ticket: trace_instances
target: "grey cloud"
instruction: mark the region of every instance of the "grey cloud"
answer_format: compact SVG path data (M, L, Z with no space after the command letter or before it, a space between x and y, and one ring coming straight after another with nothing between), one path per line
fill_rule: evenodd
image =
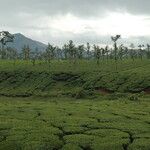
M150 1L148 0L143 0L145 1L139 0L25 0L8 0L2 1L0 0L1 1L0 10L1 14L5 15L6 14L10 14L8 15L14 14L18 12L25 12L35 14L45 14L49 15L62 14L71 13L78 16L89 16L98 15L102 14L107 11L127 11L131 13L138 14L149 14L150 12L149 5L150 7Z
M14 25L24 24L28 22L28 21L32 21L40 16L51 16L60 15L58 14L64 15L68 13L70 13L76 16L81 17L104 17L108 11L111 12L117 11L122 12L127 12L135 14L145 14L149 15L150 14L150 10L149 8L150 4L150 0L99 0L0 0L0 24L9 24L13 26ZM29 15L28 18L24 16L19 16L19 14L24 14L22 13Z
M16 31L17 32L29 33L30 35L30 30L35 32L31 32L32 36L37 30L45 30L45 32L50 29L44 29L38 25L37 21L39 17L50 16L54 17L57 15L61 14L62 16L68 13L72 14L78 17L87 17L85 18L92 17L105 17L106 13L109 12L117 12L115 11L124 12L128 12L132 14L138 14L136 15L143 14L150 15L150 10L149 8L150 4L150 0L95 0L0 0L0 29L11 30L12 32ZM99 41L99 37L94 33L89 33L81 35L80 34L76 35L72 33L67 33L61 37L55 37L47 34L49 34L50 33L43 33L41 34L45 36L45 40L49 41L49 39L53 39L54 42L58 42L59 43L64 41L64 42L70 39L76 40L77 42L82 41L100 42ZM85 27L88 30L92 30L89 26Z
M76 16L81 17L104 17L108 11L112 12L113 11L120 11L127 12L135 14L150 14L150 10L149 8L150 4L150 0L143 0L145 1L139 0L0 0L0 25L20 26L24 26L24 24L29 24L27 23L32 22L39 17L46 16L54 16L59 14L64 15L68 13L70 13ZM21 14L26 14L29 16L24 16Z
M14 26L23 26L24 28L24 25L34 21L36 19L40 16L54 16L59 14L63 15L69 13L70 13L79 17L104 17L106 12L110 11L125 11L136 14L136 13L141 14L149 14L150 12L149 5L150 7L150 1L148 0L140 1L142 0L0 0L0 25L7 26L5 25ZM20 15L23 14L27 14L28 16L27 17Z

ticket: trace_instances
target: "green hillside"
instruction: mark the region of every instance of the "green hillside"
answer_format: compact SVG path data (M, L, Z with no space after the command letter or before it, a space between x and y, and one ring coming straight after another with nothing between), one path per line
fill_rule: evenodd
M117 69L114 60L102 61L99 65L94 61L79 60L75 64L71 61L57 60L48 63L36 60L35 65L30 61L4 61L0 61L0 146L0 150L110 150L149 150L150 136L150 107L149 103L150 83L150 60L140 60L136 59L135 61L129 60L118 61Z
M46 63L37 61L34 66L30 61L19 61L14 64L12 61L0 61L0 94L7 96L29 96L34 95L45 96L49 96L54 97L59 95L60 96L82 97L86 96L95 95L99 93L137 93L142 92L149 93L150 87L150 60L135 60L134 62L131 60L126 60L118 62L117 71L115 67L114 61L104 61L97 65L95 61L89 61L81 60L74 64L68 61L52 61L51 64Z

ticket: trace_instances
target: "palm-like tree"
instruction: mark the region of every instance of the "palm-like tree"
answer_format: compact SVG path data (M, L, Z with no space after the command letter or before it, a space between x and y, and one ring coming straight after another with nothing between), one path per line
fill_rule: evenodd
M4 50L4 46L9 42L13 42L14 38L14 36L7 31L4 31L0 32L0 42L2 45L1 51L2 50L3 51Z
M150 59L150 45L148 43L147 46L147 58Z
M141 48L144 48L144 45L138 45L139 49L139 56L142 61L143 55L143 49Z
M130 47L130 51L129 54L132 60L134 61L134 60L136 56L136 51L134 50L135 48L134 44L132 42L129 47Z
M122 60L124 55L125 48L123 44L121 44L118 49L119 49L118 52L118 56L120 60Z
M51 61L51 60L55 58L55 55L57 47L54 46L49 43L48 44L48 45L46 49L46 59L50 65Z
M70 61L73 61L74 65L76 63L77 51L77 49L73 41L71 39L67 45L69 57Z
M89 43L87 43L86 47L87 53L87 57L89 61L90 55L90 51L91 47Z
M107 46L106 45L105 50L107 60L108 62L109 56L109 47Z
M116 69L117 71L117 51L118 49L117 44L117 40L121 38L121 35L117 35L115 36L111 36L111 39L114 43L114 47L115 59Z
M84 45L79 45L77 49L78 51L78 58L81 59L83 58L85 47L84 49Z
M68 58L68 54L69 56L68 52L69 54L68 45L66 44L64 44L64 47L63 45L62 50L64 54L64 59L67 60Z
M100 47L94 44L93 46L94 50L94 55L96 59L97 63L98 66L100 64L99 60L100 61L101 54L101 50Z

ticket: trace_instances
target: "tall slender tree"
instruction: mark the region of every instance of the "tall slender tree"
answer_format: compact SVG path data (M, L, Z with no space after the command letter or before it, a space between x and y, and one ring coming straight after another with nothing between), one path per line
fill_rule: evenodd
M139 49L139 57L142 61L143 57L143 49L141 48L144 48L144 45L138 45Z
M78 57L79 59L83 59L84 55L84 51L85 51L84 45L79 45L77 49L78 51Z
M23 59L25 60L29 60L30 58L31 50L29 46L30 45L24 45L24 47L22 49Z
M87 57L88 61L90 58L90 51L91 47L89 43L87 43L86 47Z
M129 54L132 60L134 61L136 56L136 53L134 49L135 49L135 47L133 43L131 43L129 47L130 47L130 53Z
M64 54L64 59L67 60L68 58L69 53L69 49L67 44L64 44L62 48L62 50Z
M106 58L108 62L109 56L109 47L107 45L105 48Z
M56 47L52 45L49 43L48 44L48 45L46 49L46 54L45 52L46 56L46 59L50 65L51 61L52 60L54 59L56 55L55 56L56 52Z
M147 46L147 58L150 59L150 45L148 43Z
M116 71L117 69L117 51L118 49L117 44L117 40L121 38L121 35L117 35L113 37L112 35L111 39L114 43L114 51L115 57L115 61Z
M94 45L93 47L94 49L94 55L98 66L100 64L101 50L99 47L99 46Z
M0 32L0 42L2 46L1 47L1 58L3 59L5 57L6 51L4 48L4 47L7 43L15 41L14 40L14 36L7 31L4 31Z
M77 53L77 49L75 45L71 39L68 44L67 43L69 57L70 61L73 61L74 65L76 63Z

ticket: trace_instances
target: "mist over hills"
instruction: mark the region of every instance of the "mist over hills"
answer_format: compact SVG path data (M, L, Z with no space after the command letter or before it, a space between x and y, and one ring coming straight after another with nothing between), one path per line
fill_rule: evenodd
M9 43L8 42L7 47L11 47L16 49L20 52L22 49L24 45L29 45L29 46L32 50L36 50L34 49L38 48L38 50L43 51L46 49L47 45L43 43L29 38L20 33L16 33L15 35L14 33L15 38L13 43ZM76 40L79 38L75 37L71 39L78 45L79 44L86 44L86 42L89 42L91 44L97 44L102 46L105 45L111 45L113 44L110 37L112 37L109 35L107 36L99 36L95 37L95 39L97 40L92 40L94 37L89 37L88 41L85 40L88 38L82 38L82 40ZM122 39L118 40L118 44L125 44L123 45L128 46L132 43L135 44L135 48L136 47L140 44L145 44L143 45L150 44L150 37L148 36L136 36L138 37L120 38ZM55 41L51 42L50 40L50 43L56 43L53 45L57 45L61 47L62 45L57 42L58 41L54 42ZM64 41L64 43L65 45L65 42L70 40L70 39L68 39Z

